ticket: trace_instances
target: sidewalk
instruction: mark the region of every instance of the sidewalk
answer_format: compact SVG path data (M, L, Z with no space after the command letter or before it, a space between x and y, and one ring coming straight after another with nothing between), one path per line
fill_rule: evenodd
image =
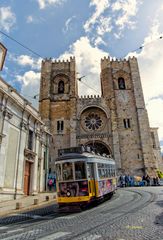
M56 192L47 192L45 193L39 193L38 195L34 196L25 196L19 199L0 202L0 217L8 215L14 213L18 213L18 212L32 209L37 208L44 205L48 205L50 203L56 202Z

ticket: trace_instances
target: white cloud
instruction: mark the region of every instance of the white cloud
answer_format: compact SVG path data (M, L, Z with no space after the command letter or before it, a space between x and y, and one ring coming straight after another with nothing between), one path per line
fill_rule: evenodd
M35 20L34 19L31 15L27 17L27 23L31 23Z
M35 59L27 55L21 55L17 57L15 57L11 56L12 60L16 62L18 62L16 63L22 66L29 66L33 69L40 70L41 66L41 62L42 60L41 58L37 59Z
M79 73L78 77L85 75L86 77L82 79L81 84L79 81L79 95L86 95L90 94L95 95L100 95L100 62L101 58L102 58L107 55L104 51L101 50L96 47L92 47L88 38L86 37L82 37L78 40L71 46L69 51L60 56L60 59L64 59L68 58L73 55L76 59L77 71ZM84 83L83 85L82 82L85 82L91 88L87 87Z
M114 12L118 12L120 13L115 23L116 23L117 27L118 25L120 29L124 29L124 27L134 28L135 26L135 22L132 20L130 19L134 16L135 16L138 10L138 6L142 3L142 1L134 0L117 0L112 6L113 13Z
M158 32L159 24L155 21L154 20L154 25L152 26L150 34L145 38L143 46L145 46L140 54L138 54L138 58L140 65L140 69L142 77L144 91L144 95L147 102L152 98L154 98L163 95L163 83L162 79L163 73L163 67L162 69L163 63L163 57L162 46L163 40L158 37L162 34Z
M16 22L16 17L14 13L12 12L11 7L1 7L0 10L0 28L6 31L7 32L9 32L12 27Z
M107 32L111 32L112 28L111 21L111 17L105 17L101 16L99 19L99 23L98 21L99 24L97 28L97 34L102 36L103 35Z
M71 16L73 17L68 18L65 23L65 28L64 26L63 32L65 33L71 29L71 23L74 18L76 18L76 16Z
M97 38L93 39L94 44L97 48L99 45L103 45L106 46L107 45L105 41L104 43L104 41L99 35Z
M37 1L39 5L40 9L43 9L51 5L60 5L66 1L67 0L37 0Z
M38 99L34 99L33 97L39 93L40 79L40 73L37 73L33 71L29 71L22 75L17 75L16 78L17 81L20 82L21 86L21 94L31 102L33 106L37 108L38 106Z
M93 15L88 19L84 25L84 28L86 32L87 32L91 31L92 27L97 21L98 19L105 10L109 8L110 4L110 0L91 0L90 5L91 6L95 6L95 11Z
M163 121L161 116L161 112L163 115L163 99L161 98L156 98L158 99L153 99L149 101L148 100L147 109L150 122L150 126L153 127L159 127L158 131L159 137L159 139L163 141ZM159 116L161 117L158 117Z
M35 16L30 15L26 17L26 22L29 24L34 23L32 24L37 24L41 23L45 21L44 18L40 17L37 17Z

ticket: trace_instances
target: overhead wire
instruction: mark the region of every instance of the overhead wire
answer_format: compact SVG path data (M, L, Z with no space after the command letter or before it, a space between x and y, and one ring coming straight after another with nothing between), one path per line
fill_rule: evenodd
M1 35L2 34L11 40L15 42L21 46L34 54L39 57L44 58L42 56L30 48L23 44L18 41L12 37L11 37L7 34L0 30Z
M147 43L143 45L142 45L139 47L129 52L131 53L136 52L143 49L145 47L151 44L154 44L152 43L158 40L163 39L163 36L160 36L156 39L154 39ZM125 57L124 55L123 58Z
M96 92L100 95L99 91L98 91L89 85L84 82L83 80L79 80L79 78L76 79L83 84L91 89Z
M29 51L33 54L43 59L44 57L40 55L40 54L28 47L12 37L5 33L1 30L0 31L1 35L2 34L11 40L15 42L21 46L25 49ZM161 36L157 39L154 39L154 40L144 45L142 45L134 50L129 52L137 52L138 50L142 50L142 49L150 44L151 44L155 41L161 39L163 39L163 36ZM99 94L101 94L98 91L89 85L85 83L85 82L81 80L81 79L86 76L81 76L83 77L77 78L78 80L79 81L83 83L83 84ZM38 95L33 96L33 99L37 99L35 98L40 94L36 94Z

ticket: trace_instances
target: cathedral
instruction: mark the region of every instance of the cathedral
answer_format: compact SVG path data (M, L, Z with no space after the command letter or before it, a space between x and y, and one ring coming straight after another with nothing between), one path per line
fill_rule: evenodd
M118 173L135 175L152 174L157 168L161 169L162 162L158 137L157 128L150 128L147 111L145 105L137 60L135 57L122 60L114 60L104 57L101 61L101 72L100 76L101 86L101 96L78 96L78 82L76 68L75 58L71 56L70 60L64 61L54 61L50 59L46 59L42 61L40 89L39 109L42 119L50 130L52 137L50 163L51 169L54 169L54 162L58 155L58 150L62 148L76 147L81 145L88 146L95 152L112 156L116 162Z

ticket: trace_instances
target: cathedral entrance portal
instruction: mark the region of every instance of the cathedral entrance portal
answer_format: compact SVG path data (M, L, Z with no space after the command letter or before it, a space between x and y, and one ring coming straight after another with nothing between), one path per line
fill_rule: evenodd
M98 153L102 155L102 154L111 155L111 152L109 148L104 144L100 142L96 141L91 141L93 142L89 142L86 144L85 145L90 147L92 151L95 151L93 152Z

